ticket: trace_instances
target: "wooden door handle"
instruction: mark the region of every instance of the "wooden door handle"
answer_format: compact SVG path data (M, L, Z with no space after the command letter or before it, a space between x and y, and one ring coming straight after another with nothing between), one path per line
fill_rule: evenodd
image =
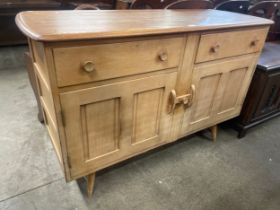
M176 93L176 91L175 90L171 90L169 98L169 104L168 113L173 113L175 109L177 103L176 98L177 98Z
M194 100L196 95L196 88L194 84L192 84L190 90L190 96L191 94L189 101L190 102L186 105L189 107L192 106Z
M175 109L177 104L183 104L185 108L190 107L192 105L195 95L195 85L192 84L189 92L191 92L184 95L178 96L177 95L175 90L172 90L170 93L169 100L169 104L168 113L173 113Z

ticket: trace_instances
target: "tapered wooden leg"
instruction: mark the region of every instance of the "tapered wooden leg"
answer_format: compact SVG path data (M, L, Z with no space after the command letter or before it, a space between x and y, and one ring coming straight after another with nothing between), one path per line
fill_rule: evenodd
M88 197L91 197L93 193L94 186L95 180L95 173L88 175L87 178L87 191Z
M218 127L219 126L215 125L210 128L211 130L212 138L213 142L215 142L217 138Z

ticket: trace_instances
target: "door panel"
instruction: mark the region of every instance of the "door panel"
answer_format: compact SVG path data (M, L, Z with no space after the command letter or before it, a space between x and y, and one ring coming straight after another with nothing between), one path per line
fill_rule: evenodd
M208 75L204 77L201 77L199 82L199 87L197 95L197 99L196 100L200 103L196 103L196 106L193 113L192 112L191 122L197 122L207 118L210 116L212 107L214 102L214 97L216 93L221 75L222 74L215 74L211 75Z
M152 90L139 93L135 94L134 97L133 118L134 122L133 123L133 127L132 142L133 144L145 141L146 140L151 138L156 137L159 135L159 124L160 114L161 110L160 109L162 106L162 97L164 92L164 88L160 88L158 89Z
M229 111L236 108L236 104L238 100L238 96L240 95L241 88L244 82L244 81L248 68L243 68L239 69L236 69L226 73L227 78L227 82L225 88L224 86L224 91L219 110L219 114Z
M66 124L64 125L65 129L69 160L71 163L70 173L72 178L76 178L85 174L90 173L126 158L136 153L140 153L161 144L169 139L172 120L172 115L167 113L169 92L175 87L177 72L170 73L123 82L64 93L60 95L63 112Z
M241 58L239 57L224 61L219 61L197 65L194 67L193 73L192 84L194 84L196 88L196 95L193 104L190 108L186 109L183 118L183 122L180 134L182 136L193 131L204 128L208 125L210 126L214 124L231 118L238 115L240 113L241 107L251 79L254 69L254 63L256 60L256 55L248 55Z
M101 156L115 151L119 149L119 139L120 115L119 117L120 112L119 108L120 98L114 98L109 100L101 101L81 106L81 118L83 139L84 141L85 160L87 160Z

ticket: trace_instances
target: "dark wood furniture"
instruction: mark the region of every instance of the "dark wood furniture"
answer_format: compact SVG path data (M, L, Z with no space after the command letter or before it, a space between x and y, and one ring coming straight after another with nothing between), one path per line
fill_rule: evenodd
M130 9L162 9L164 8L171 3L175 2L175 0L134 0L131 4Z
M228 0L230 1L223 2L215 6L215 9L220 10L234 12L239 13L246 14L248 13L248 9L250 5L250 2L247 0Z
M30 10L34 11L39 10L71 10L77 8L82 4L84 8L86 3L88 9L96 7L102 9L111 9L115 8L115 0L1 0L0 3L0 46L14 45L19 44L26 44L27 40L25 36L19 31L15 24L15 17L17 13Z
M27 39L25 37L18 29L15 24L15 18L16 14L22 11L33 10L55 10L60 8L61 4L61 3L55 1L49 0L1 0L0 3L0 45L4 46L5 45L23 44L27 43Z
M247 95L241 114L238 118L233 121L236 128L239 132L238 137L240 138L244 137L248 129L272 118L280 115L280 43L267 42L264 47L262 53L258 62L257 68L255 73Z
M182 0L180 1L174 2L170 4L165 8L167 9L212 9L214 7L212 2L207 0Z
M122 10L129 9L132 2L132 0L116 0L116 9L118 10Z
M212 0L212 1L214 5L214 7L215 7L220 4L224 2L227 2L229 0Z
M254 5L250 8L249 9L248 14L252 15L269 19L273 20L276 23L270 27L269 33L267 39L267 41L276 41L280 33L280 20L279 16L280 2L278 1L263 1L265 2L260 2Z
M100 9L97 4L82 4L78 5L75 9L76 10L100 10Z
M73 9L79 8L83 10L87 9L91 10L94 9L101 9L110 10L115 8L115 0L62 0L62 4L64 9L71 10L75 10ZM60 0L56 0L58 1Z

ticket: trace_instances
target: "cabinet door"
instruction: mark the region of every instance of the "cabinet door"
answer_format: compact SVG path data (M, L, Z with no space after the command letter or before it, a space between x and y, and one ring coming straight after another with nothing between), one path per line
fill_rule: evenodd
M269 73L263 73L262 75L265 79L263 85L265 86L258 104L256 111L254 115L255 121L259 118L266 116L264 115L269 115L279 111L280 105L280 82L279 84L280 78L280 72L276 71L277 72ZM263 84L258 84L261 85Z
M224 61L218 61L196 65L193 71L192 84L194 84L196 89L193 105L185 111L181 130L180 134L182 135L201 129L205 128L219 122L224 121L238 115L240 112L252 75L254 71L256 56L249 55L242 58L236 58Z
M105 167L128 157L136 153L140 153L168 140L172 121L172 115L168 114L168 98L170 91L174 88L176 80L176 72L122 82L69 92L61 93L61 101L65 124L65 129L68 157L70 164L70 172L72 178L76 178Z

